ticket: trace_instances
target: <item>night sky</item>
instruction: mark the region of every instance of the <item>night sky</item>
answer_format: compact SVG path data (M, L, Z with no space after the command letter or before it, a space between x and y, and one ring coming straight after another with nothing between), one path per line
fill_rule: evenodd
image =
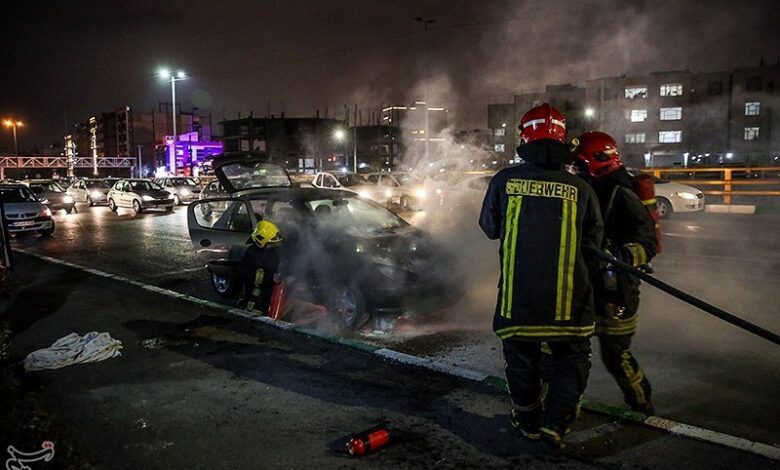
M602 76L643 73L656 70L726 70L734 67L757 65L762 56L773 65L780 55L780 1L763 1L563 1L453 0L399 1L317 1L181 0L120 2L110 1L29 1L3 1L0 25L3 42L0 64L0 117L12 116L27 123L19 132L20 151L60 140L68 127L92 115L128 104L139 110L151 110L170 98L170 87L154 74L160 65L188 71L192 79L176 85L184 111L196 107L218 120L247 114L264 115L271 100L271 113L310 117L318 109L341 118L345 104L376 110L381 104L406 103L421 97L426 79L431 101L449 107L455 129L486 126L486 103L507 100L513 92L533 91L549 83L569 83ZM0 152L13 151L10 130L1 128ZM425 33L416 17L436 19Z

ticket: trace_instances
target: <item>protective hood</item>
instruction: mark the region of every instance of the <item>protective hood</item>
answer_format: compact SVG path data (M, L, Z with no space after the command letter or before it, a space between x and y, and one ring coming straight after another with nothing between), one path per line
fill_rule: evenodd
M516 150L519 157L525 161L540 165L559 165L571 163L575 158L564 144L554 140L548 139L541 139L518 146Z

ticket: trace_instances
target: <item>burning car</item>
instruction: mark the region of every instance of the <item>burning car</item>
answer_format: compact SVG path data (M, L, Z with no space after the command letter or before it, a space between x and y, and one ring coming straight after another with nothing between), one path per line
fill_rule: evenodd
M453 258L435 244L428 234L413 227L383 207L354 193L338 190L296 187L281 166L259 160L256 156L215 159L215 174L231 197L201 200L188 207L188 226L193 245L207 261L214 289L221 297L235 297L242 286L235 271L252 228L261 218L269 219L279 226L285 239L281 246L282 274L289 281L303 284L310 301L323 304L349 328L360 328L373 314L414 315L440 308L457 300L461 287L453 266ZM212 205L208 211L200 208L205 204Z

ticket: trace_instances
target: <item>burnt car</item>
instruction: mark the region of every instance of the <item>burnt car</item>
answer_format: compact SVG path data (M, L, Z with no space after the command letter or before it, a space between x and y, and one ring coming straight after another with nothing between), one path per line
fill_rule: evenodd
M45 205L54 212L62 210L69 214L72 212L74 205L74 198L67 193L59 184L56 180L50 179L34 179L27 182L30 188Z
M300 291L310 296L307 300L322 304L349 328L360 328L374 315L412 315L425 313L453 303L462 291L461 282L454 274L453 257L436 245L427 233L413 227L379 204L346 191L296 187L281 166L249 157L214 161L216 177L231 196L198 201L188 207L188 226L193 245L207 261L213 287L220 297L236 297L242 287L236 269L252 229L259 220L266 219L278 224L285 240L280 247L282 276L289 281L305 285ZM202 205L210 205L209 210L203 210Z

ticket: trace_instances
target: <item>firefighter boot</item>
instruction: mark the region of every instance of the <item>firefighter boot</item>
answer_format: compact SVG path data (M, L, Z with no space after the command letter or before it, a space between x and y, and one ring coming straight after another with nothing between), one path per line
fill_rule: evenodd
M527 411L522 411L516 408L513 408L510 413L510 422L513 428L520 433L522 437L530 441L537 442L540 438L540 417L541 407L537 407Z

